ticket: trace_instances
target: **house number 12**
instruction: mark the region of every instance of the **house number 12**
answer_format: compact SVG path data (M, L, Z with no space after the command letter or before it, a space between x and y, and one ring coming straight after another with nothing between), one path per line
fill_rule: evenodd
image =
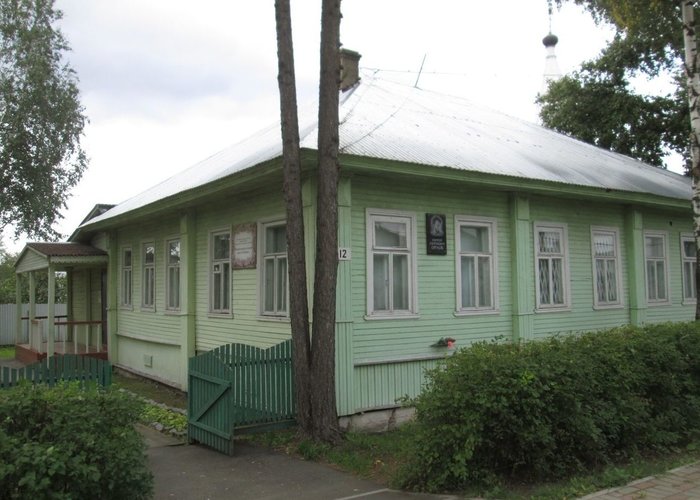
M342 247L338 249L338 260L341 261L347 261L351 260L351 249Z

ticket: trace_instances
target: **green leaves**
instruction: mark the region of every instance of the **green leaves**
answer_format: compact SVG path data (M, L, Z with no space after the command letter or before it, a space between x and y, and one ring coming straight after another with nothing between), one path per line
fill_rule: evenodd
M595 20L613 25L618 33L596 59L582 64L581 69L552 84L547 93L537 98L541 107L540 116L545 126L603 148L627 155L653 165L663 166L665 158L671 150L689 159L688 138L689 119L682 64L683 35L679 2L656 0L572 0L590 12ZM677 89L669 95L644 95L634 90L631 80L636 77L656 78L663 71L675 76L672 83Z
M63 59L68 46L61 32L53 26L61 19L61 13L53 8L53 0L2 0L0 7L0 228L14 223L17 234L24 233L33 238L53 239L58 235L52 228L68 198L70 189L77 184L88 163L80 142L86 120L80 103L76 74Z
M474 484L497 484L502 477L529 481L559 479L615 460L633 457L643 451L669 449L687 443L700 428L700 324L689 323L645 326L642 330L630 327L521 344L478 344L460 351L445 362L444 366L428 373L426 389L414 402L417 412L413 459L405 474L406 486L433 491L458 490Z
M0 391L0 452L3 458L0 468L0 498L118 499L127 498L141 499L150 498L152 490L152 477L147 467L144 443L134 426L141 409L129 396L116 391L105 391L94 387L83 390L78 384L60 385L51 389L40 385L22 384L17 387Z

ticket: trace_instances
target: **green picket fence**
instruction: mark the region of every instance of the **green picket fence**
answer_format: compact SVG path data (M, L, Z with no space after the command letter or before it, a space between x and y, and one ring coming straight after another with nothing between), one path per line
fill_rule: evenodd
M188 437L191 442L196 441L228 454L232 454L234 429L238 429L292 423L295 417L295 406L292 373L292 358L291 339L270 348L264 349L242 344L228 344L189 359L188 422Z
M109 361L90 357L66 354L47 358L41 361L22 368L1 367L0 372L0 388L8 388L16 385L22 380L28 380L33 383L44 383L52 386L62 381L94 382L106 388L112 383L112 367Z

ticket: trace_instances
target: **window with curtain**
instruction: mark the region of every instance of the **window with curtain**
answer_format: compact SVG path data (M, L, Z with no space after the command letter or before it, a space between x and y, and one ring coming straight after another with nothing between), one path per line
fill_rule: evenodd
M465 217L457 217L455 225L456 231L457 277L457 311L462 312L492 311L497 308L495 282L496 278L495 233L495 220L477 219Z
M261 294L262 306L261 314L272 316L288 316L288 298L289 296L286 225L282 222L262 224L263 235L262 240L263 245L261 270L262 274L261 282L262 286Z
M593 263L594 298L594 306L599 307L615 306L621 304L620 289L620 274L618 229L610 228L591 228L591 239Z
M167 292L166 301L166 308L169 310L180 310L180 263L181 257L180 240L171 240L167 242L166 281L166 288Z
M645 232L644 238L645 242L644 250L645 254L646 285L647 299L649 303L669 303L668 288L668 284L666 238L666 233Z
M683 300L686 302L694 302L697 300L696 287L696 244L693 237L685 235L681 237L682 281L683 279Z
M146 243L143 245L142 260L142 307L146 309L155 309L155 243Z
M121 276L121 306L128 308L132 307L132 249L128 247L122 250L122 258L121 265L122 263Z
M566 226L557 224L536 224L534 236L535 240L536 268L537 307L541 310L569 308L568 283L568 263L566 233Z
M368 212L368 315L387 315L415 313L414 258L414 237L415 217L408 215Z
M230 314L231 310L230 302L231 278L231 263L230 254L231 250L230 239L230 231L211 232L210 241L210 312L216 314Z

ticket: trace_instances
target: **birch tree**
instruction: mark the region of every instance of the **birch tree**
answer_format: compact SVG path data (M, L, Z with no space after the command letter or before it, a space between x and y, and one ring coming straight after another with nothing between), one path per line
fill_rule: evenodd
M700 94L700 58L698 50L698 41L694 11L696 2L692 0L681 0L685 56L685 67L690 118L690 170L692 182L692 200L695 243L696 241L696 298L700 296L700 274L700 104L699 100ZM700 300L696 300L695 320L700 320Z
M70 191L79 181L87 163L80 141L86 119L79 98L76 74L64 60L64 55L69 49L66 41L55 25L61 18L61 12L54 9L54 0L1 0L0 5L0 229L14 224L16 237L23 233L33 238L54 238L59 235L51 228L61 216L60 212L65 206Z
M312 438L328 442L336 442L340 437L337 418L335 394L335 323L337 260L337 188L339 171L338 160L338 103L340 68L339 56L340 0L323 0L321 25L318 142L318 185L316 235L317 240L313 303L313 335L310 335L307 293L300 155L293 43L289 0L275 0L281 124L283 148L284 191L287 219L287 236L290 289L290 307L297 420L301 431Z

